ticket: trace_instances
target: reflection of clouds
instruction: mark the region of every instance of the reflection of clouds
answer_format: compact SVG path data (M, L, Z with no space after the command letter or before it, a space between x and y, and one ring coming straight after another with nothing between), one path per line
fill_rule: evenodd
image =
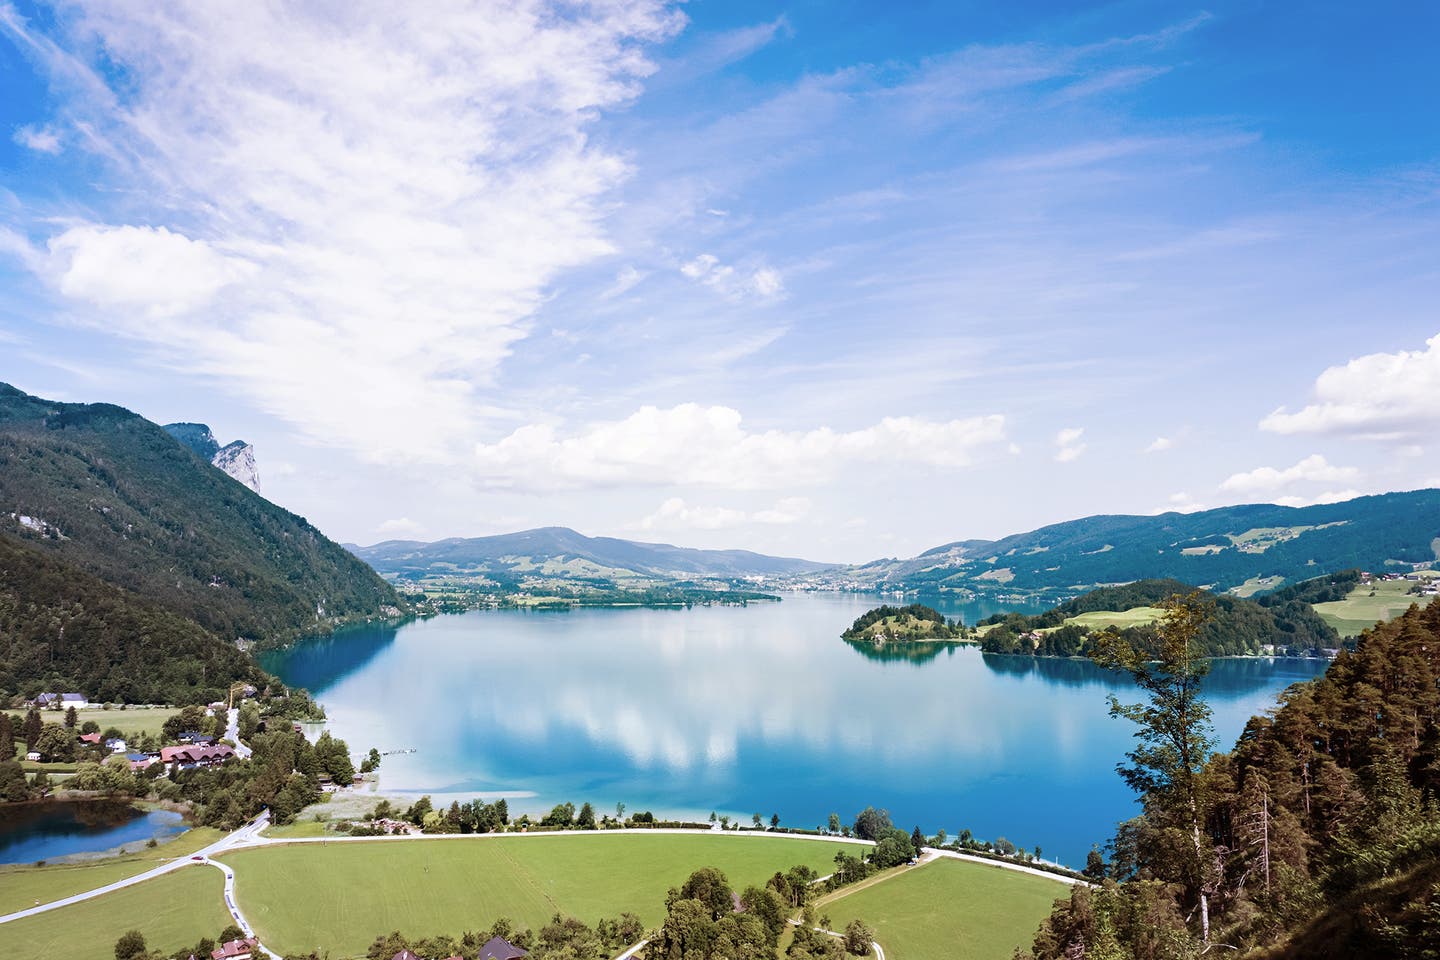
M1117 759L1130 743L1128 727L1107 715L1102 693L1119 688L1117 680L1082 662L991 663L969 648L921 666L869 661L838 640L838 633L869 601L797 596L778 605L688 610L581 611L561 616L501 612L442 618L403 627L396 642L324 694L338 730L358 753L368 748L421 747L419 754L386 759L386 782L419 790L472 781L510 784L563 783L578 775L618 777L662 771L678 784L732 777L741 765L826 766L920 784L932 776L990 778L1036 768L1072 771ZM1259 667L1247 663L1223 668L1215 716L1225 742L1268 697Z

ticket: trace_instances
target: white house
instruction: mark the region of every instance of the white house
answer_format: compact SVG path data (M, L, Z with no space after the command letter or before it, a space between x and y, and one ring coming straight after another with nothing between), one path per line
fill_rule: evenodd
M73 707L77 709L86 709L89 705L88 698L82 693L43 693L34 700L34 705L42 709L52 708L65 709Z

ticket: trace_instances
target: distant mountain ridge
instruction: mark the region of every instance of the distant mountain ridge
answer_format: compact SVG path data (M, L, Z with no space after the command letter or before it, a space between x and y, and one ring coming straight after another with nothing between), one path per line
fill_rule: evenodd
M0 383L0 534L136 597L140 602L194 622L224 641L246 640L271 645L354 620L397 615L404 606L388 583L305 520L273 504L224 474L153 422L115 405L58 403L29 395Z
M789 577L831 569L833 565L792 558L774 557L743 550L706 550L604 537L589 537L565 527L545 527L515 533L476 538L453 538L428 543L417 541L388 541L364 547L348 544L347 548L382 574L407 579L441 575L504 576L543 574L645 579Z
M1440 490L1429 489L1362 497L1345 502L1298 508L1263 503L1157 516L1098 515L1051 525L996 541L966 540L943 544L908 560L889 559L848 567L829 576L870 588L1044 595L1073 594L1101 586L1154 578L1170 578L1220 591L1236 589L1255 593L1353 567L1382 573L1430 563L1440 558Z

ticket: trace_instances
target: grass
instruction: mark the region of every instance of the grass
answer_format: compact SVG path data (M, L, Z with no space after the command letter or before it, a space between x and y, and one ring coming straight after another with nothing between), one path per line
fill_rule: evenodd
M977 863L940 859L895 875L884 881L848 894L843 890L816 910L831 918L831 929L842 930L852 920L859 918L876 931L876 939L885 950L887 960L1008 960L1017 946L1028 948L1041 921L1048 915L1054 900L1068 895L1068 887L1056 881Z
M1269 577L1254 577L1250 578L1240 585L1232 588L1226 592L1241 598L1249 598L1260 592L1277 588L1284 583L1285 578L1277 576Z
M128 930L137 929L145 936L148 949L167 954L195 944L201 937L215 937L230 921L223 905L223 876L211 866L188 867L129 888L43 914L0 925L0 957L63 957L67 960L113 960L115 939Z
M1094 630L1110 627L1128 628L1151 623L1161 618L1163 611L1157 607L1145 606L1123 611L1093 611L1080 614L1066 619L1063 624L1087 627ZM1040 632L1047 633L1059 628L1042 628Z
M823 874L831 871L839 843L774 838L694 835L598 834L593 836L523 837L302 844L239 850L222 855L237 872L237 899L249 920L272 950L299 954L321 946L337 957L363 955L375 936L397 929L412 935L453 934L489 926L497 917L508 916L517 926L539 928L557 911L590 922L631 910L651 926L663 919L665 893L699 867L714 866L724 871L736 889L763 882L776 872L803 862Z
M223 836L223 832L210 828L194 828L154 848L143 848L141 852L103 859L75 863L0 867L0 915L33 906L36 902L47 903L145 872L165 860L188 856ZM0 956L10 955L0 948ZM1 933L11 925L0 926Z
M1365 629L1403 614L1413 602L1423 606L1435 598L1409 595L1408 591L1415 585L1416 581L1403 580L1391 581L1376 580L1369 584L1357 585L1344 600L1315 604L1314 608L1319 615L1343 636L1355 636Z

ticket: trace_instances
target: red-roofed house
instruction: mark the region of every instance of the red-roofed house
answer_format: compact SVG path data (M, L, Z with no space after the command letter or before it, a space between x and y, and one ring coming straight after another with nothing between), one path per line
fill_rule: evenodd
M211 952L211 960L251 960L257 944L256 938L247 938L242 940L238 939L227 942Z
M176 769L191 769L197 767L208 767L222 763L235 755L233 748L226 744L216 744L208 746L195 745L163 747L160 756L161 762Z

